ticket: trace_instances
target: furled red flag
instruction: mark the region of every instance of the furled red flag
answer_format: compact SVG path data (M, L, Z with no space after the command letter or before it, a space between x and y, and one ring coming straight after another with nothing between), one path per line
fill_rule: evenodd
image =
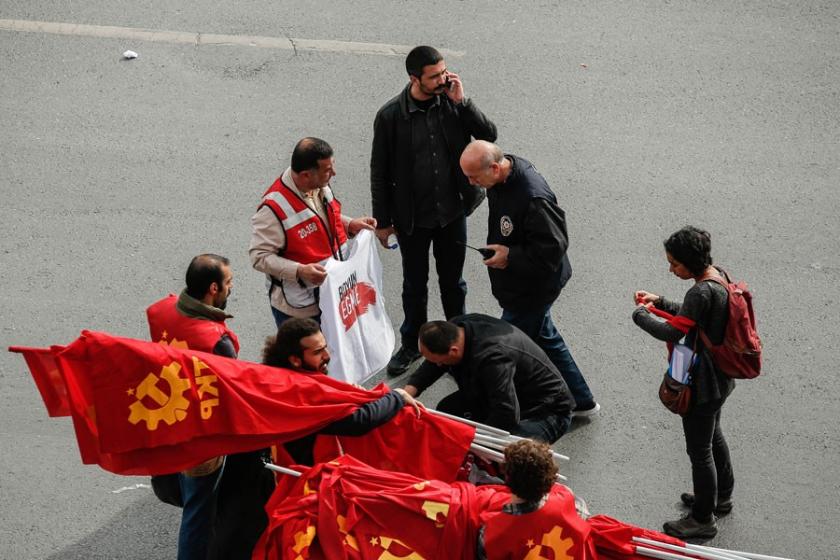
M50 413L67 413L60 395L66 393L83 461L120 474L163 474L179 471L214 456L268 447L273 443L297 439L348 415L360 405L380 397L389 390L382 384L370 392L323 376L313 377L281 369L151 342L115 337L85 330L70 346L47 349L12 348L25 355L36 379L48 379L45 402ZM52 357L60 375L55 375L47 351Z
M675 316L663 310L656 308L652 303L645 306L649 312L663 319L672 326L686 334L697 324L692 320L683 316Z
M309 550L318 550L332 560L380 559L385 558L468 560L475 558L478 531L485 514L499 511L511 498L509 488L502 486L476 486L462 482L450 484L372 468L346 455L333 462L319 465L304 472L302 479L278 488L267 507L270 522L263 541L278 543L272 550L288 550L301 540L294 535L305 535L301 528L293 535L284 532L282 522L294 518L295 509L317 516L317 529ZM572 560L590 560L596 558L588 536L588 528L571 507L568 512L575 519L557 519L558 526L563 530L559 542L554 533L533 535L533 557L558 558L564 558L558 551L568 551ZM569 490L557 484L552 492L569 497ZM312 496L317 496L317 508L313 508ZM572 530L574 524L585 531ZM266 555L253 558L279 558Z
M280 477L277 488L265 507L268 517L268 525L254 549L251 557L255 560L263 560L289 558L297 560L326 558L321 550L319 542L316 538L318 517L318 494L313 488L318 488L320 468L305 470L306 475L299 478L286 475Z
M454 481L474 438L475 429L465 424L432 414L422 414L418 419L412 407L405 407L389 422L362 436L318 436L315 447L315 462L327 462L344 453L349 454L370 466L378 469L401 472L425 478L431 478L450 482ZM425 451L418 453L417 449Z
M592 539L595 545L599 558L613 560L642 560L649 557L641 555L635 553L636 544L632 542L632 537L641 537L679 546L686 546L683 541L659 532L627 524L606 515L594 515L587 520L592 530Z

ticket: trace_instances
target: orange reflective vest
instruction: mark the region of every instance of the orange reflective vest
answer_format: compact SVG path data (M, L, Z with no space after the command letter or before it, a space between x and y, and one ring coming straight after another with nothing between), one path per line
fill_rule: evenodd
M239 344L238 338L233 331L229 329L225 322L187 317L177 310L178 296L171 294L148 307L147 312L151 338L155 342L159 342L178 347L184 347L205 352L212 353L216 345L223 335L227 334L238 354Z
M329 187L323 188L323 202L327 216L327 224L305 202L300 196L288 187L278 178L264 194L260 207L267 206L272 210L280 222L285 234L286 245L282 253L283 257L302 264L308 264L318 262L330 257L342 260L341 250L348 239L341 219L341 204L333 195Z

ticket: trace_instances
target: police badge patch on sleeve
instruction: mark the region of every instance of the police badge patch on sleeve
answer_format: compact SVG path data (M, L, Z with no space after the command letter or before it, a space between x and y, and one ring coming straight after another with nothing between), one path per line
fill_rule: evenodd
M512 221L509 216L506 215L501 217L500 224L500 230L501 234L505 237L509 236L512 232L514 227Z

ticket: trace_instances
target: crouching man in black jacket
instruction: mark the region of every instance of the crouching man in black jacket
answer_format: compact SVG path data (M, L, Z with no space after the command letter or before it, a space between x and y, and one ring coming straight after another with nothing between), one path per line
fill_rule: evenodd
M575 403L562 376L543 351L524 333L505 321L480 314L467 314L445 321L434 321L424 324L419 331L419 349L426 360L409 379L404 391L415 398L445 373L450 373L458 385L458 390L440 401L438 410L461 416L524 436L551 443L557 440L568 430Z

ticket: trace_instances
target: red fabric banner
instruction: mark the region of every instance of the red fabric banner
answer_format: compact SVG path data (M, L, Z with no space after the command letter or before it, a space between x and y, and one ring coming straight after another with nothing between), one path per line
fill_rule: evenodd
M636 554L635 549L637 545L632 541L632 537L638 537L645 538L679 546L685 546L684 542L678 539L659 532L627 524L606 515L596 515L589 518L588 522L592 530L592 538L597 549L599 558L613 560L642 560L650 557ZM647 545L641 545L649 548L653 548Z
M10 347L8 351L20 353L23 355L47 409L49 416L53 417L70 416L70 407L66 387L58 369L53 350L44 348ZM63 347L55 347L56 351L60 351Z
M266 507L270 523L252 558L297 558L294 554L287 556L271 556L272 551L288 552L307 535L305 521L317 517L315 539L301 558L317 557L319 553L332 560L355 559L404 558L414 560L424 558L468 560L474 558L481 513L493 509L497 510L511 498L507 487L493 486L477 487L463 481L451 484L373 468L346 455L333 462L319 465L306 471L301 479L279 486Z
M474 438L475 428L432 414L423 413L418 419L412 407L405 407L392 420L363 436L319 436L316 441L314 458L316 463L330 461L345 452L376 469L402 472L416 476L453 482Z
M122 474L161 474L179 471L214 456L268 447L275 442L292 440L311 433L351 413L360 405L380 397L389 390L383 384L369 391L323 376L313 377L285 370L145 341L116 337L103 333L86 331L69 346L48 349L12 348L24 355L50 414L72 416L83 463L100 465L107 470Z

